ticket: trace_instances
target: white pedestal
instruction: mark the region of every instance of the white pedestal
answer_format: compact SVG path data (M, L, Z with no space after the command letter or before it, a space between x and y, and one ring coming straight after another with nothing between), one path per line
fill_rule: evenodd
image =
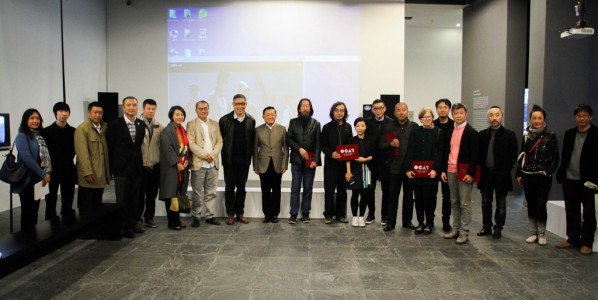
M560 200L556 200L552 201L548 201L547 208L547 225L546 230L567 240L566 229L566 217L565 206L564 201ZM598 252L598 243L595 241L598 241L598 230L596 230L594 240L593 248L593 252ZM598 219L598 213L597 216Z
M258 187L246 187L245 217L254 218L263 218L261 194L261 189ZM323 218L324 204L324 188L313 188L312 200L310 216L312 218ZM286 218L290 217L290 188L283 187L281 190L281 209L279 217L282 218ZM219 186L217 190L217 197L215 201L215 217L227 217L224 198L224 187ZM156 208L155 212L156 216L166 216L164 201L156 200ZM191 195L191 188L189 187L189 195ZM350 197L350 191L347 196Z

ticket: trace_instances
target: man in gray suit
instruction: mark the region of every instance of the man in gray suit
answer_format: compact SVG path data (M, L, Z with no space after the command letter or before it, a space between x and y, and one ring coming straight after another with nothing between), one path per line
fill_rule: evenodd
M254 171L259 175L260 179L262 195L262 208L264 215L263 223L277 223L280 211L281 191L281 182L282 174L287 170L289 149L286 143L286 127L276 123L277 114L274 107L269 106L263 109L263 118L265 123L257 127L255 137L253 161Z
M196 112L198 117L187 124L187 135L192 156L191 161L191 181L193 192L193 202L192 216L194 217L192 227L199 227L203 206L205 210L206 223L214 225L221 225L214 217L214 202L216 195L218 181L219 163L219 155L223 146L223 141L218 122L208 118L209 110L209 104L202 100L196 103Z

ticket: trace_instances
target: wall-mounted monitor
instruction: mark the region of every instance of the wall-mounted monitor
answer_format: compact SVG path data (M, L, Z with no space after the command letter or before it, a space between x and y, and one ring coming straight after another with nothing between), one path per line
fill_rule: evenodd
M10 147L11 140L10 133L10 118L8 113L0 113L0 150L8 150Z

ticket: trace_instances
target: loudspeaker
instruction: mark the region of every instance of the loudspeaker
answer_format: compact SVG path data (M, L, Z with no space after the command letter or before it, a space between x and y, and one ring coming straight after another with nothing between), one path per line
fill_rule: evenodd
M113 120L118 118L119 107L118 102L118 93L112 92L98 92L98 101L103 107L103 120L108 123Z
M365 119L369 119L367 118L373 117L372 106L371 104L364 104L363 106L362 117Z
M400 95L380 95L380 99L385 103L386 109L386 114L391 115L391 117L394 113L394 109L396 104L400 102Z

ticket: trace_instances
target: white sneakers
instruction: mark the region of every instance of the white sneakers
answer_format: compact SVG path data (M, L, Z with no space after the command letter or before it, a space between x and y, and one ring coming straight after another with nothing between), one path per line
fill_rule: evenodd
M366 226L364 217L359 217L358 219L358 223L359 227L364 227Z
M534 235L529 236L526 240L526 243L535 243L537 241L538 237L538 236L534 234Z
M539 234L538 237L538 244L543 246L547 244L547 240L545 236L545 234Z
M547 244L547 240L545 234L539 234L537 235L533 235L529 236L526 240L526 243L534 243L537 241L539 245L541 245L543 246Z
M354 227L365 227L366 225L364 217L360 217L354 216L352 217L351 226Z

